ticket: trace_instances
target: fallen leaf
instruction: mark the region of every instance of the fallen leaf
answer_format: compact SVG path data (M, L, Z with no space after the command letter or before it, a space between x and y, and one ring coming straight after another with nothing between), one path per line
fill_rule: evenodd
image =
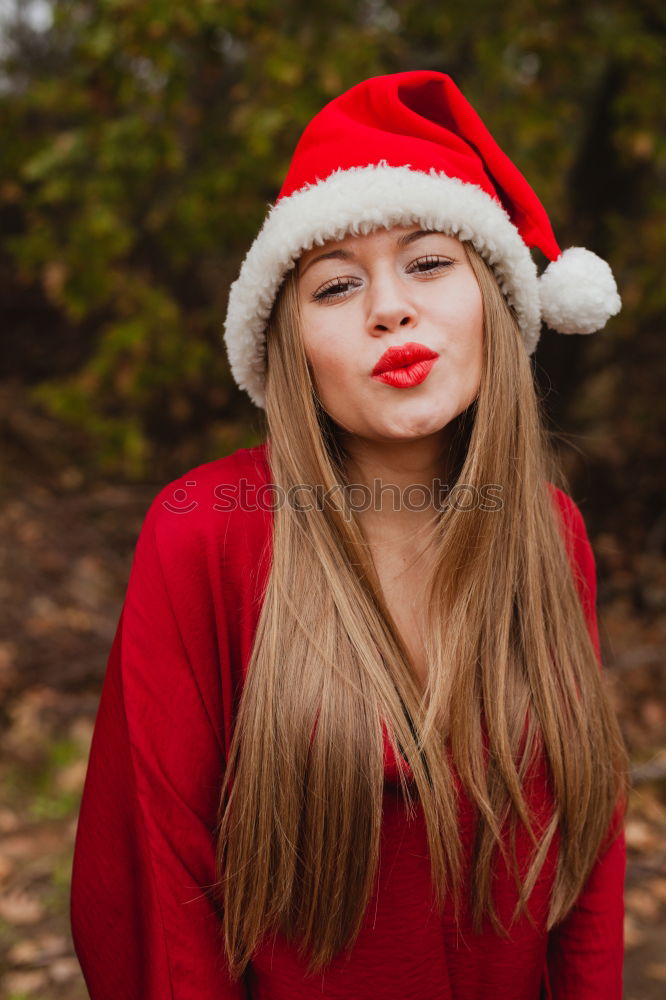
M13 965L30 964L45 964L48 960L61 957L68 952L68 941L63 935L51 934L46 934L33 938L26 938L15 943L7 952L7 958Z
M0 917L12 924L22 925L35 923L44 917L44 907L38 899L19 889L6 891L0 898Z
M7 833L14 832L20 825L20 821L18 815L8 808L2 808L0 811L0 833Z
M46 972L42 970L28 970L8 973L4 976L3 985L7 995L33 994L41 990L48 985L48 977Z
M78 792L82 790L85 779L87 767L87 761L83 760L79 760L73 762L60 770L56 778L57 787L63 792Z
M666 878L662 877L651 879L650 885L650 889L661 902L666 902Z
M626 950L634 948L642 944L644 940L644 934L639 928L635 919L632 915L627 913L624 920L624 940Z
M625 826L625 832L626 842L628 847L636 850L642 851L651 849L655 847L657 843L656 837L646 822L636 819L632 819L627 822Z
M12 874L14 867L10 859L5 855L0 853L0 883L4 881Z
M51 965L49 971L50 977L54 982L63 983L80 976L81 972L78 961L72 957L63 957L55 960Z
M646 920L653 920L658 919L660 907L659 902L650 891L648 887L636 887L625 892L625 903L628 910L634 914Z
M666 982L666 963L652 963L654 964L647 965L645 969L646 975L651 978L659 981Z

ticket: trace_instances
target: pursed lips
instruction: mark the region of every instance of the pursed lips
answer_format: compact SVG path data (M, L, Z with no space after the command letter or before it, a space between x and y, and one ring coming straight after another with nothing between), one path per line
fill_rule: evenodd
M372 370L371 375L376 376L392 370L406 368L420 361L433 360L438 357L438 353L422 344L414 342L409 342L402 345L389 347L380 358Z

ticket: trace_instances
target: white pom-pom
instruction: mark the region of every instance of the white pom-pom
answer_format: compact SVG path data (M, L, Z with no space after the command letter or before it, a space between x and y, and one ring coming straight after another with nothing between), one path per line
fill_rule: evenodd
M582 247L571 247L562 252L557 260L550 263L539 279L539 292L542 318L549 327L558 332L588 334L602 328L611 316L615 315L621 310L621 301L611 269L607 262L594 253Z

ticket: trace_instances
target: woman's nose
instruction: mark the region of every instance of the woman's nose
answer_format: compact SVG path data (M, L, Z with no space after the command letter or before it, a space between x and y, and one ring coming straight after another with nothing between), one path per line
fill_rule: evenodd
M368 316L368 328L375 333L383 333L404 327L410 327L416 324L417 318L416 310L405 286L397 277L384 276L371 282Z

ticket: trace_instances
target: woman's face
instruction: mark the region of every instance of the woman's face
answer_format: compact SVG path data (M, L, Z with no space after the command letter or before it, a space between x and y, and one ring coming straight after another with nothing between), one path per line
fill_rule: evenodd
M305 351L321 403L333 421L352 434L373 440L408 440L435 434L462 413L478 395L482 366L483 308L481 293L461 241L453 237L411 226L377 230L367 235L350 236L315 247L303 254L298 265L298 293ZM377 377L372 371L388 348L419 344L432 359L413 362L411 369L404 367L409 357L393 357L391 367L403 365L402 374Z

